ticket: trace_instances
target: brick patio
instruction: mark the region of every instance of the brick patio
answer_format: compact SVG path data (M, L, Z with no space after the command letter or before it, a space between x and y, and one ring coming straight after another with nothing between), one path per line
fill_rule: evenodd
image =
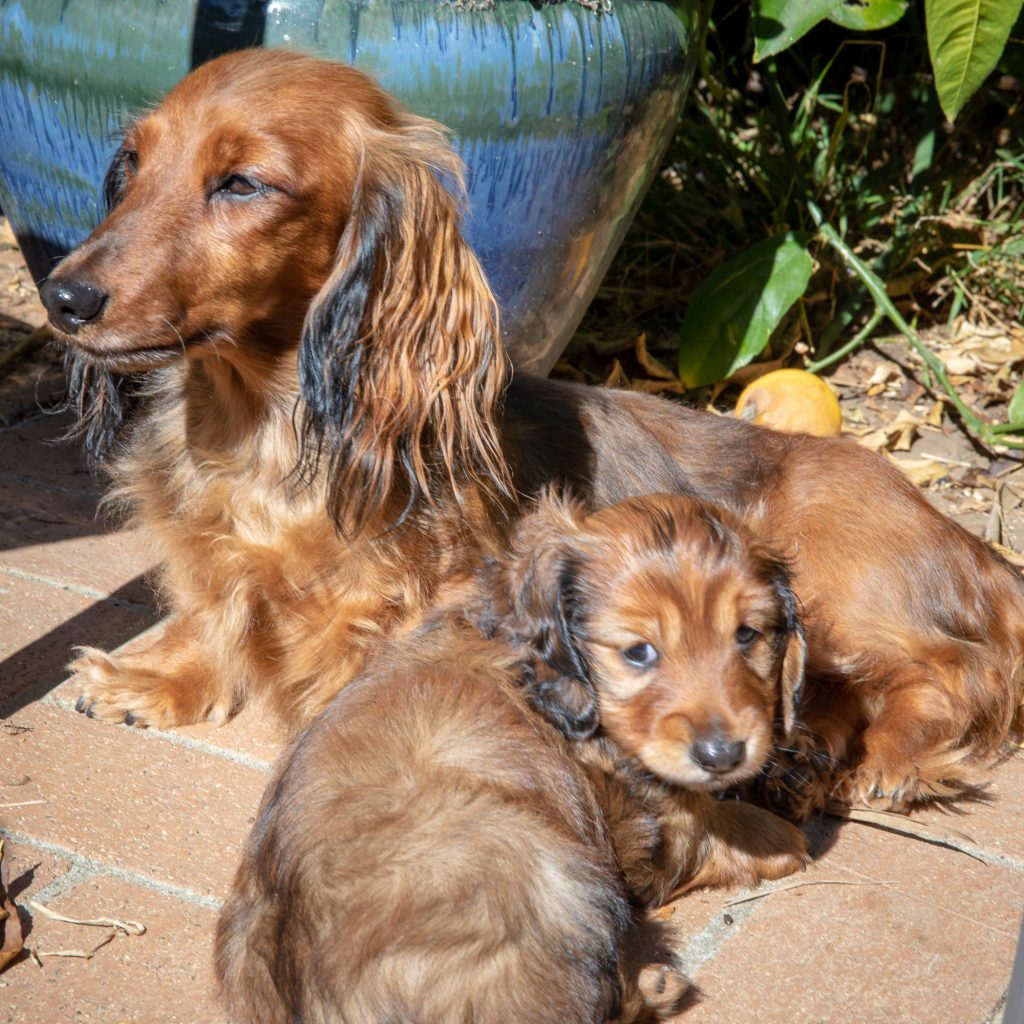
M14 897L27 912L28 945L39 953L90 948L105 934L100 930L59 923L27 908L30 899L70 916L128 918L146 924L142 937L120 936L88 958L21 959L0 976L0 1020L22 1024L200 1024L222 1020L212 996L210 945L217 908L225 893L280 741L271 726L246 713L224 728L195 727L164 733L96 723L73 711L77 694L62 681L73 644L90 643L110 649L154 625L159 616L143 577L150 565L142 538L97 515L98 493L71 444L54 443L67 420L40 412L38 403L59 386L56 362L43 353L0 379L0 711L0 814ZM659 914L676 935L682 963L701 989L699 999L679 1018L689 1024L994 1024L1000 1019L1024 904L1024 757L1016 756L996 770L989 801L955 815L930 812L919 817L969 834L964 853L859 824L823 818L809 829L816 861L793 887L728 905L739 893L706 892L690 895ZM42 322L39 309L26 301L14 306L0 294L0 310L32 324Z

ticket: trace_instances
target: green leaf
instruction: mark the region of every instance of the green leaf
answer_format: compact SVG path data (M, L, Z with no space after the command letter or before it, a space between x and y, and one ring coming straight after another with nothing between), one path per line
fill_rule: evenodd
M904 14L908 6L908 0L839 0L833 3L828 17L832 22L854 31L871 31L888 27L898 21Z
M755 40L754 61L759 61L785 50L821 21L828 17L837 0L757 0L753 0L753 29Z
M772 333L792 305L805 291L813 269L813 261L805 247L810 234L789 232L762 240L746 252L718 268L694 293L680 328L679 375L685 386L692 388L725 379L764 350Z
M1009 404L1007 412L1007 422L1015 424L1020 423L1024 423L1024 382L1018 386Z
M952 121L999 61L1013 25L1021 11L1023 0L924 0L929 50L939 100L946 117Z
M900 19L908 8L908 0L753 0L753 29L755 40L754 61L759 61L785 50L825 18L850 30L867 31L888 27Z

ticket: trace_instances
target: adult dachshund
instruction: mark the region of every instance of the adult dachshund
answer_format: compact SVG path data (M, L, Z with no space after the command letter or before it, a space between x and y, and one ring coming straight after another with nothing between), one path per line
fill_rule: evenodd
M1019 577L982 543L933 510L896 468L845 440L784 436L645 396L517 377L509 385L493 297L457 226L457 206L440 180L456 186L460 169L438 126L401 110L374 83L350 68L290 53L249 50L202 65L128 130L107 180L111 214L41 288L51 321L68 346L89 448L95 457L114 444L115 493L134 510L156 545L171 620L155 641L115 657L86 649L74 665L86 712L105 719L163 726L228 716L249 694L264 696L294 728L306 722L359 671L368 650L502 544L522 498L556 482L595 508L651 490L697 495L728 507L791 559L803 602L824 644L809 636L811 681L802 714L810 744L855 767L845 798L893 807L962 790L972 771L1021 730L1024 595ZM146 409L128 431L116 434L125 399L117 374L144 372Z

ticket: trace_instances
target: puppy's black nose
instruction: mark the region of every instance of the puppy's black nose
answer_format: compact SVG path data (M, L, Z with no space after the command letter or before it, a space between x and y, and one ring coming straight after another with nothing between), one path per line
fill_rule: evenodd
M48 312L51 325L66 333L75 334L85 324L100 319L109 294L98 286L85 280L70 280L50 279L44 283L40 289L40 297Z
M709 772L721 774L732 770L741 764L745 756L745 741L732 741L717 733L694 741L691 748L693 760L702 768Z

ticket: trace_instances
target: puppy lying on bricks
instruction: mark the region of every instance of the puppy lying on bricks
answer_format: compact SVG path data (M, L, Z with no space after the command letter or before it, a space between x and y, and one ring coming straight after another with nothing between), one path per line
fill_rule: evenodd
M695 885L748 884L790 873L804 863L804 838L793 826L763 809L738 801L716 801L713 793L753 778L773 752L777 714L791 727L803 678L804 642L786 566L768 546L755 540L731 515L680 495L657 495L622 502L589 516L579 503L548 497L520 524L511 558L491 567L494 604L481 615L481 628L522 653L529 702L568 737L598 788L630 890L654 905ZM638 834L637 806L654 809L661 840L652 848Z
M401 642L385 642L364 673L340 694L284 756L264 799L217 929L216 970L233 1024L383 1024L594 1024L612 1019L628 1022L671 1014L690 985L666 964L647 966L638 973L619 967L619 941L630 922L630 911L596 793L560 735L529 707L513 676L515 652L481 638L471 626L451 618L415 631Z
M509 611L491 628L533 652L532 701L569 736L583 737L600 730L652 773L701 795L749 780L766 764L753 790L799 821L830 799L903 808L918 798L954 796L970 784L968 771L1021 724L1021 659L1024 634L1024 590L1018 575L982 543L931 509L896 471L862 478L861 486L891 486L892 519L871 535L865 525L860 577L843 571L850 553L829 557L830 506L846 517L854 499L813 481L815 454L810 444L794 449L781 482L766 484L758 518L791 555L788 562L726 509L675 494L629 499L588 516L582 505L548 498L520 524L513 558L500 570ZM918 562L912 566L895 559L909 537L918 548ZM741 806L703 800L712 815L736 814ZM786 740L774 752L772 725L777 717ZM934 589L913 588L928 573ZM797 704L803 724L795 731Z

